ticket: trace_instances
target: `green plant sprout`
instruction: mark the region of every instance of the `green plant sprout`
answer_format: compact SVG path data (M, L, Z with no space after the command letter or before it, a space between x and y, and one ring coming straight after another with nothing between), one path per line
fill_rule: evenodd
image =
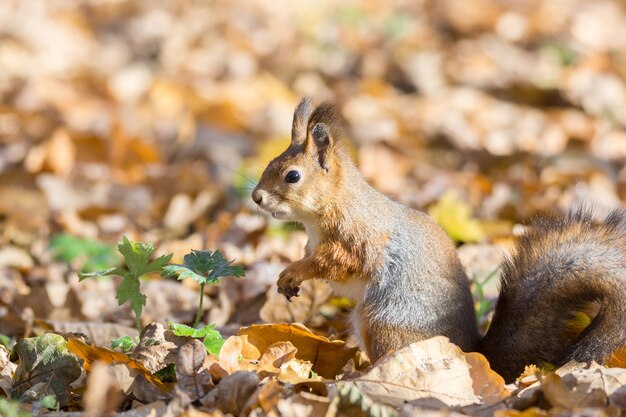
M125 266L111 268L102 271L89 273L79 273L79 280L81 281L87 278L92 278L113 275L117 275L123 278L116 295L119 305L121 305L128 301L131 309L135 315L137 329L141 333L142 330L141 319L142 308L146 305L146 296L140 292L140 277L151 272L159 272L172 259L172 254L161 256L152 261L150 261L155 249L153 244L149 243L135 242L130 240L124 235L122 241L118 246L118 251L123 255Z
M170 265L163 267L162 276L176 276L178 280L191 279L197 282L200 286L200 299L194 327L199 325L202 312L204 292L205 285L214 285L219 283L219 278L226 277L243 277L245 274L243 267L235 265L231 265L233 261L227 261L219 250L213 252L209 251L192 250L192 252L184 256L184 261L183 265Z

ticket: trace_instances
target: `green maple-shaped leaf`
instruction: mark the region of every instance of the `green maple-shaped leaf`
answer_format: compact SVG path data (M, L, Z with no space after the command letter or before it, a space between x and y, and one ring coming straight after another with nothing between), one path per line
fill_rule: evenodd
M123 267L111 268L103 271L79 274L79 280L108 275L120 275L123 279L118 289L116 297L120 305L128 301L131 309L134 313L136 318L138 330L141 332L141 325L140 318L143 308L146 304L146 296L140 292L140 277L146 273L161 271L164 266L171 260L172 254L161 256L152 261L150 261L155 249L153 243L136 242L129 240L125 235L118 247L118 251L122 254L125 264Z
M116 297L120 306L129 300L130 307L138 318L140 317L143 308L146 304L147 297L140 292L140 284L139 277L134 275L124 275L121 283L118 289Z
M153 243L133 242L124 236L122 241L118 246L118 251L123 255L125 263L130 273L138 277L150 272L160 271L171 260L172 254L161 256L150 263L150 259L155 249Z
M176 276L179 281L188 278L193 280L202 285L210 284L218 284L219 278L231 276L240 277L245 275L244 269L240 266L235 265L231 265L233 261L227 261L218 249L214 252L197 250L191 250L193 251L185 256L183 265L170 265L163 268L162 276Z

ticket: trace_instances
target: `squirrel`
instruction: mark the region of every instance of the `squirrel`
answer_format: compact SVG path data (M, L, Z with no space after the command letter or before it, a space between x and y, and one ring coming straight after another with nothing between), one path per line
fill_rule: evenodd
M324 103L313 109L310 97L304 97L294 112L291 143L287 150L269 163L252 194L255 203L275 218L302 222L308 236L304 258L288 265L278 278L278 290L289 299L298 295L299 285L307 279L326 279L335 292L356 302L352 315L352 330L373 363L384 354L424 339L443 334L463 350L483 352L493 368L507 381L515 380L528 364L559 366L571 360L600 362L626 342L626 209L616 209L603 221L594 221L590 211L583 209L554 218L545 218L535 223L527 234L519 239L513 256L503 262L500 294L489 330L483 338L479 333L469 281L459 259L453 242L428 215L393 201L369 185L353 163L343 143L344 121L331 103ZM581 313L588 321L580 326Z

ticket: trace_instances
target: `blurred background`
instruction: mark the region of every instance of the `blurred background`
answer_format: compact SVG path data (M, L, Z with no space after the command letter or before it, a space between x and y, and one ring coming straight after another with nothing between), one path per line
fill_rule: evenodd
M626 202L626 5L618 0L523 0L302 1L3 0L0 6L0 332L13 336L25 333L44 319L49 327L76 320L133 324L129 311L116 306L113 280L77 282L76 272L116 265L115 244L123 236L156 243L158 254L173 252L176 263L191 249L218 249L247 268L247 278L209 289L205 321L233 327L259 321L300 321L334 335L342 335L341 314L350 303L332 298L323 283L310 284L298 301L289 305L274 293L277 275L288 262L299 258L307 236L295 225L270 220L252 204L249 194L265 165L288 145L293 108L304 94L337 103L349 125L353 154L364 176L380 190L407 205L430 212L456 241L471 278L489 277L520 226L539 213L586 203L603 213ZM187 323L193 319L198 287L156 277L143 283L149 301L143 321L171 319Z

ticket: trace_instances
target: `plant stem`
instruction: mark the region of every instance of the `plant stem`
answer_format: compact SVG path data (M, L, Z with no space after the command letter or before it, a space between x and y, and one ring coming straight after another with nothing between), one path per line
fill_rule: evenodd
M142 331L142 325L141 320L139 315L135 314L136 321L136 325L139 332L140 335Z
M199 324L202 313L203 304L204 288L205 284L200 284L200 299L199 306L194 326L195 327L197 328Z

